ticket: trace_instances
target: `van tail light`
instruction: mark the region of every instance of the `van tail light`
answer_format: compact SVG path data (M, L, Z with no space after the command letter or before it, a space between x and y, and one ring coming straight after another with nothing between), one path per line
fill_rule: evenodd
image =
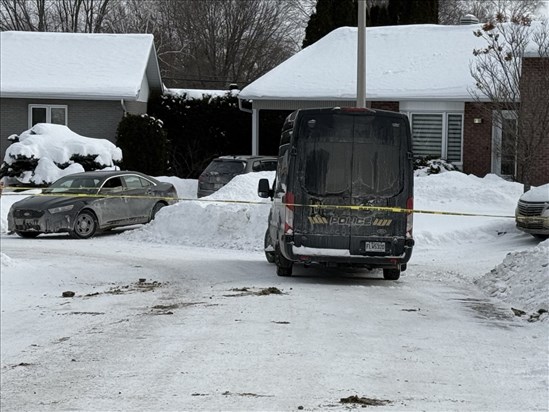
M288 192L283 196L282 200L285 206L285 216L284 229L284 233L289 235L293 234L293 230L294 208L294 204L295 198L293 192Z
M408 197L406 205L406 209L408 210L407 214L406 227L406 237L408 238L412 238L413 232L413 208L414 206L413 197Z

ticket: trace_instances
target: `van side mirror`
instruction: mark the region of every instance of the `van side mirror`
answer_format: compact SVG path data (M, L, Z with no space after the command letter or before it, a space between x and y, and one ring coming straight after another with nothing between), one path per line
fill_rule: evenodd
M258 196L262 198L272 198L273 196L273 192L270 187L269 180L267 179L260 179L258 185Z

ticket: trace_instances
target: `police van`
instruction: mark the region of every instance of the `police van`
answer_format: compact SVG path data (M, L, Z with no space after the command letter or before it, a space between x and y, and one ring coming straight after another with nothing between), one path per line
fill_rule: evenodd
M412 234L413 220L413 161L411 136L408 118L400 113L362 108L336 108L298 110L287 117L282 130L275 181L271 188L268 179L260 179L258 187L258 196L273 200L265 240L265 253L268 260L276 264L278 276L291 276L293 263L353 266L372 268L383 268L384 279L397 280L409 261L414 243Z

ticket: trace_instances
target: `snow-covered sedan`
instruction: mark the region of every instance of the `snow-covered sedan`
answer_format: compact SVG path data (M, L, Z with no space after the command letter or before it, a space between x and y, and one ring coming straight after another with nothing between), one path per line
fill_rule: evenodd
M543 238L549 238L549 183L541 186L533 188L523 194L520 198L518 202L515 214L516 218L516 224L517 228L536 237Z
M45 189L39 195L31 196L13 204L8 214L8 230L26 238L33 238L43 233L53 233L68 232L71 237L82 239L90 238L99 231L125 226L150 222L161 208L177 202L177 191L171 183L161 182L151 177L138 172L124 171L93 171L69 175L61 178Z

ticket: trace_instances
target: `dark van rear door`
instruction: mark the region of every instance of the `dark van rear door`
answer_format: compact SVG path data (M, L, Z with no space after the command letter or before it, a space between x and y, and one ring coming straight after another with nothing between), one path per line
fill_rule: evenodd
M347 206L351 204L352 178L351 162L353 147L353 116L336 114L328 109L308 112L304 111L297 121L297 137L295 142L297 157L297 179L295 193L295 203L309 206L296 208L294 212L294 239L296 246L333 249L350 249L350 228L351 210Z
M350 254L395 254L394 247L387 243L396 237L401 238L402 246L406 235L406 214L376 208L385 208L390 207L405 208L410 194L407 188L411 186L408 175L411 170L408 164L409 136L406 120L401 116L393 116L382 112L374 116L355 116L355 130L353 143L351 204L366 209L352 209Z
M348 249L353 254L363 254L365 247L381 247L381 243L366 243L368 236L375 242L380 235L387 234L394 226L392 221L388 222L387 213L369 210L361 211L351 209L351 205L387 206L398 202L392 199L399 196L403 189L402 154L400 137L401 127L405 129L405 125L394 126L402 120L395 121L371 111L318 110L320 111L303 112L298 121L297 139L294 143L297 150L297 178L295 194L295 203L309 206L297 208L294 213L294 239L297 246L332 249Z

